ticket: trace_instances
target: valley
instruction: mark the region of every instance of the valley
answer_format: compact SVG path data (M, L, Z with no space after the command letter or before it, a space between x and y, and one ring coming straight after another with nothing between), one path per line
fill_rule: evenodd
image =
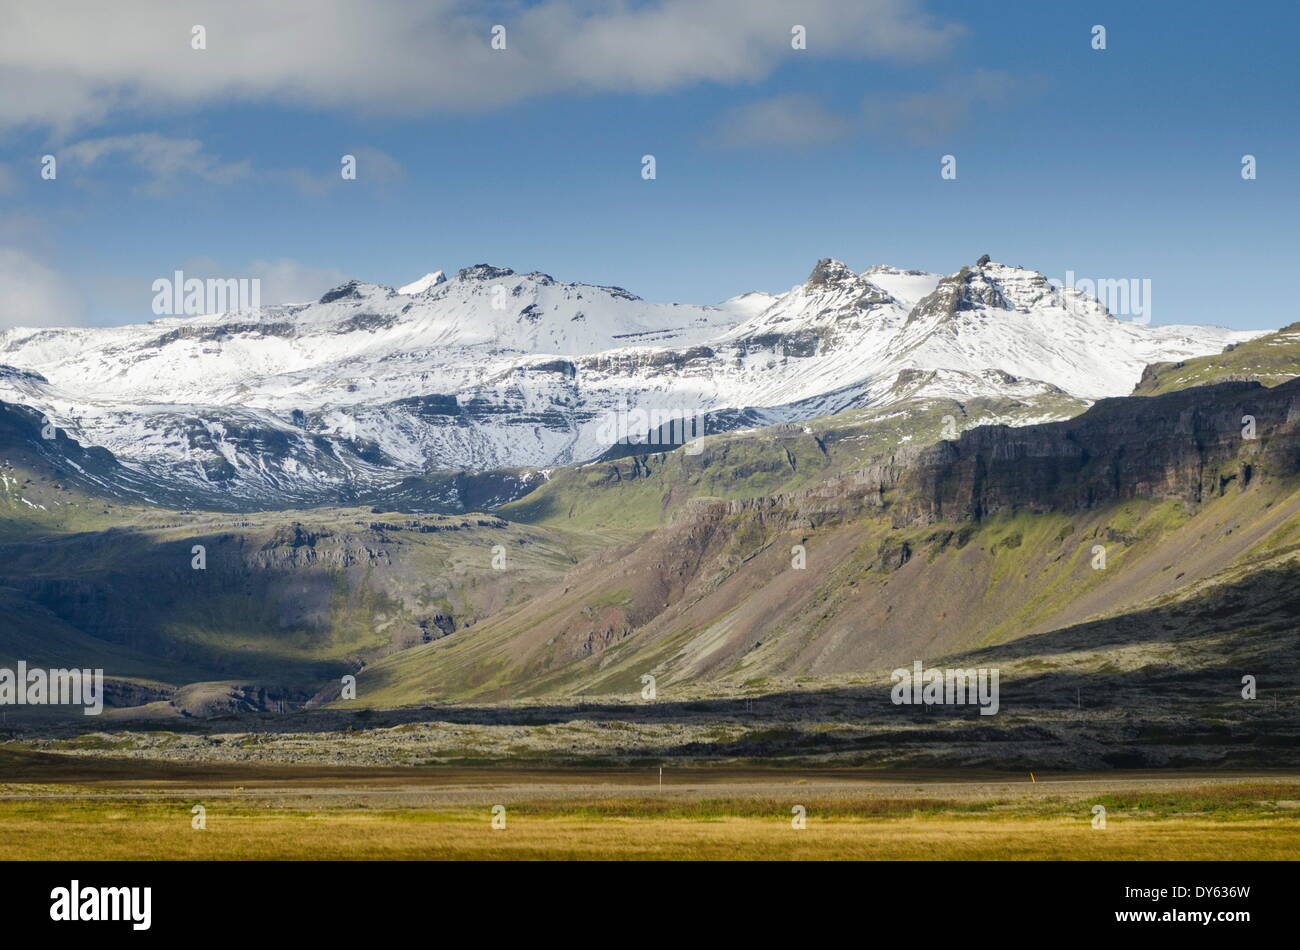
M1134 373L1135 394L1098 399L989 372L981 377L1000 392L958 394L964 370L908 368L892 377L888 400L780 422L751 408L714 412L715 428L693 446L617 445L578 463L537 469L413 473L366 501L270 510L257 501L229 511L190 506L188 483L79 441L31 406L0 405L0 661L104 667L108 709L91 719L52 707L7 708L0 728L1 780L18 784L97 775L294 773L332 783L340 775L492 776L532 767L569 787L575 775L722 774L741 769L785 776L819 769L853 784L865 776L1100 773L1160 769L1172 774L1300 769L1300 651L1294 631L1300 563L1300 382L1286 374L1298 340L1289 329ZM974 706L894 705L890 671L920 659L928 666L999 670L999 713L985 719ZM960 316L965 293L984 308L1009 293L991 276L965 272L924 297L920 312ZM899 856L919 856L934 825L907 830ZM827 265L803 294L857 280ZM433 501L449 490L483 510L459 512ZM594 791L579 784L565 793L571 803ZM717 819L751 821L728 806Z

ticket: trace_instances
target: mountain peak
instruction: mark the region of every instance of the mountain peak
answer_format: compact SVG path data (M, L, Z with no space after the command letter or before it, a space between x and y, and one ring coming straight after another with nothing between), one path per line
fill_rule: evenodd
M849 280L856 280L858 275L842 262L833 258L825 258L818 261L805 283L809 287L817 287Z
M917 269L906 269L886 264L876 264L861 272L861 276L868 277L875 275L883 275L925 277L933 276L937 279L939 275L933 275L925 271Z
M961 311L973 311L982 308L1015 309L1005 296L999 284L984 273L984 267L988 266L987 255L975 267L963 267L957 272L941 279L933 292L919 302L907 318L909 323L930 317L950 318Z
M457 280L477 280L500 279L512 276L516 273L511 268L504 268L484 263L463 268L456 273Z
M446 281L445 273L441 270L436 270L425 275L413 282L399 287L397 291L399 294L411 296L419 294Z
M326 304L345 299L361 299L379 293L390 296L394 293L392 289L385 286L354 279L346 282L326 292L319 300L319 304Z
M372 283L350 280L325 294L322 303L271 307L258 319L236 313L121 327L0 331L0 400L31 406L74 434L198 497L227 505L260 498L332 504L350 490L432 470L556 465L598 456L609 448L600 420L623 399L629 408L682 407L734 425L764 419L797 421L849 409L930 397L1064 400L1048 383L1083 401L1130 392L1145 365L1217 352L1240 336L1207 328L1153 329L1121 323L1089 296L1054 286L1040 273L1006 264L972 262L950 276L880 266L856 274L837 259L819 260L807 282L774 296L754 292L711 306L646 302L623 290L479 264L413 295Z

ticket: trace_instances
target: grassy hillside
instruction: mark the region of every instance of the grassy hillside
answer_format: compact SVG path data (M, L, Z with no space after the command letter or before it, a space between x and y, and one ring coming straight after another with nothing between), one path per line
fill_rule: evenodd
M517 604L605 543L570 531L515 525L490 515L398 515L367 508L320 509L235 515L175 509L141 503L152 487L100 449L85 449L25 407L0 402L0 661L104 669L114 705L165 701L212 709L226 700L246 705L304 700L381 655L462 630L501 609ZM480 477L457 474L402 489L401 497L453 490L461 501L485 498L501 487L495 472ZM195 567L196 546L203 548L204 564Z
M708 684L717 689L751 686L785 687L804 681L908 664L1068 627L1096 617L1117 617L1157 601L1191 596L1204 584L1226 583L1243 564L1293 558L1300 545L1300 494L1291 486L1222 496L1191 514L1176 502L1133 501L1083 513L1027 513L994 517L978 525L946 524L898 530L883 517L860 517L816 528L766 528L746 513L709 520L689 517L624 553L606 569L571 573L565 586L454 638L395 654L370 667L361 678L363 702L382 705L453 699L630 694L639 691L642 674L653 674L661 687ZM791 550L797 544L806 549L806 567L793 568ZM1093 569L1096 545L1106 548L1106 568Z
M1133 394L1151 396L1224 381L1258 381L1267 386L1274 386L1300 375L1300 322L1243 343L1230 345L1224 352L1177 362L1156 363L1147 367Z
M280 694L334 700L340 674L361 669L358 705L381 706L452 700L636 694L646 673L670 690L784 689L999 645L1195 595L1202 584L1227 585L1240 565L1292 556L1299 511L1284 389L1260 411L1260 441L1240 442L1237 403L1254 405L1262 388L1229 387L1160 401L1107 400L1068 425L1008 430L1004 423L1073 416L1080 404L1068 397L1040 396L1026 402L929 400L708 438L700 455L677 451L618 459L556 472L547 484L494 516L397 515L352 508L233 516L135 507L62 482L29 457L5 458L0 476L0 611L24 626L0 640L0 655L63 658L77 665L99 665L121 680L193 688L171 694L205 708L233 690L247 703L267 700L255 687L273 684ZM921 458L920 480L861 482L867 470L898 471ZM912 449L942 440L948 422L968 436L919 453ZM194 545L205 548L206 569L192 568ZM1097 547L1105 548L1106 567L1093 567Z
M159 524L174 520L174 513L166 509L127 502L101 493L65 477L42 460L8 450L0 454L0 541L74 532L101 530L126 523Z
M0 656L104 668L109 678L159 680L175 686L202 681L238 679L272 683L305 698L325 684L386 653L460 631L496 611L515 604L567 570L590 550L579 539L486 516L379 516L358 508L237 516L170 513L172 521L113 526L104 530L48 534L0 543L0 614L5 620ZM205 568L193 568L195 545L204 547Z
M744 499L795 491L885 458L904 446L928 444L983 424L1016 424L1071 417L1086 408L1081 401L1061 393L1025 400L979 398L963 403L947 399L913 400L884 409L853 410L796 424L784 424L706 437L700 454L692 455L681 449L598 462L557 471L545 484L523 498L497 509L501 516L524 523L600 531L617 530L629 535L658 527L691 498Z
M502 701L526 696L627 694L648 674L667 684L732 688L758 682L841 675L959 652L1142 608L1157 598L1181 596L1255 558L1292 556L1300 513L1300 428L1296 424L1300 386L1231 382L1156 397L1105 400L1070 421L1014 429L996 426L971 429L955 441L898 454L882 464L798 492L730 502L696 499L682 505L668 525L639 542L580 567L560 586L457 637L389 657L366 672L366 702L395 703L475 697ZM1257 432L1245 436L1239 426L1243 411L1258 414Z

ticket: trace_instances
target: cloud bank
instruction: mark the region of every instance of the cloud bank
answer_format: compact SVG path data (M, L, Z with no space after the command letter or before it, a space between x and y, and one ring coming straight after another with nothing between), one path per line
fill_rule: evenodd
M476 111L556 93L663 92L705 82L736 83L760 80L793 56L925 61L949 50L962 28L924 13L920 0L808 0L794 8L782 0L660 0L636 5L572 0L487 4L461 0L281 0L274 4L68 0L57 4L8 4L0 39L0 126L42 126L64 136L124 111L143 113L249 102L394 115ZM791 28L797 23L807 30L807 50L791 48ZM506 50L491 49L492 26L506 26ZM205 28L206 49L191 48L192 26Z

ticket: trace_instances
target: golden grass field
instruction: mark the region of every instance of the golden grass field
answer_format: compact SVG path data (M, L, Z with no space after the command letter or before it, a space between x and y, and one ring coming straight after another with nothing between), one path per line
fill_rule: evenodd
M0 859L761 859L765 860L1034 859L1140 859L1271 860L1300 858L1300 776L1153 773L1039 777L872 774L860 772L696 769L670 772L663 788L646 772L463 770L201 770L136 768L135 779L102 762L74 781L78 763L58 764L58 779L0 783ZM1094 828L1092 808L1099 803L1106 809L1106 828ZM805 828L792 828L792 809L799 804L806 810ZM505 828L492 827L492 805L505 806ZM206 828L192 828L195 804L205 807Z
M535 819L512 817L504 830L492 831L486 816L464 812L425 814L236 813L213 816L206 831L192 831L183 808L168 816L160 810L109 806L100 810L44 808L36 815L3 818L5 840L0 852L6 859L149 859L182 860L242 859L535 860L669 859L716 860L874 860L951 859L1182 860L1295 859L1300 841L1294 822L1263 820L1225 824L1202 820L1114 822L1106 831L1092 831L1086 821L1015 819L902 818L886 820L814 819L800 832L780 818L655 819L612 817L597 821L560 816Z

